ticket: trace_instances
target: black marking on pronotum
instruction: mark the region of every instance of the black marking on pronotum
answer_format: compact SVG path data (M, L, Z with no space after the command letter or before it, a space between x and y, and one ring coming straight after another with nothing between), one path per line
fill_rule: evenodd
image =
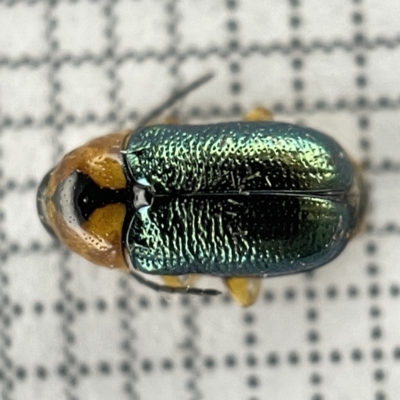
M96 184L91 177L79 171L75 171L65 179L57 188L52 198L53 203L56 205L57 211L64 215L75 216L80 224L88 220L95 210L109 204L123 203L127 203L128 195L127 189L119 189L101 188Z

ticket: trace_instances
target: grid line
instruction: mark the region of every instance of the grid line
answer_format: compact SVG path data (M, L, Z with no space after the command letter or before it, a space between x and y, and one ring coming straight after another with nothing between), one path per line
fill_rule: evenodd
M265 56L269 56L275 53L287 55L300 53L307 55L319 51L330 54L337 50L342 50L346 52L353 52L358 49L364 49L370 51L378 50L382 48L390 50L396 49L400 44L400 33L391 38L379 36L369 40L367 38L348 40L334 40L330 42L324 42L320 40L314 40L309 43L303 43L297 39L284 43L271 43L265 44L259 43L255 43L244 46L233 47L231 45L223 46L213 46L203 50L199 49L191 48L182 52L177 49L170 48L162 52L153 50L141 51L128 51L116 54L112 51L106 50L99 54L89 52L79 55L61 53L55 60L51 60L48 55L36 56L28 55L24 55L17 59L9 57L0 53L0 68L5 68L16 69L22 67L39 68L54 61L58 69L64 64L69 65L80 66L86 63L90 63L96 65L100 65L110 60L114 61L116 66L118 67L129 61L135 61L139 63L145 62L149 60L155 60L161 63L171 59L181 62L194 58L205 60L212 56L217 56L223 59L227 58L232 55L236 55L245 58L250 56L259 54Z
M369 99L363 96L356 96L352 99L340 98L333 102L327 102L323 100L317 100L311 104L297 103L294 101L290 104L275 103L269 107L275 114L285 116L294 116L304 114L312 114L324 112L334 113L347 111L350 112L366 111L371 112L378 112L383 110L396 111L400 108L400 94L398 98L380 97L373 99ZM207 109L202 109L194 107L183 114L185 118L198 118L206 121L212 119L219 117L224 118L238 118L246 111L242 105L238 104L231 108L224 108L213 106ZM0 124L5 128L12 129L35 128L41 128L55 125L53 114L47 115L40 119L27 115L17 118L4 114L0 120ZM101 116L93 112L89 112L80 118L72 114L60 115L58 122L60 128L71 126L83 127L90 124L104 125L111 122L115 122L115 114L111 112ZM135 121L139 119L137 111L132 110L126 114L121 116L121 121ZM57 103L58 113L61 111L61 104Z

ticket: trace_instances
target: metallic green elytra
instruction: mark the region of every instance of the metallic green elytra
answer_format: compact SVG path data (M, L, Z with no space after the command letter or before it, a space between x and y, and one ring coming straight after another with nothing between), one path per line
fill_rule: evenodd
M305 271L324 265L340 254L359 225L365 210L364 186L359 169L335 140L322 133L312 129L285 123L269 122L235 122L203 125L155 125L141 128L129 135L125 143L125 162L133 183L135 210L125 232L125 255L130 261L130 267L147 274L169 275L208 274L227 277L238 276L273 276Z

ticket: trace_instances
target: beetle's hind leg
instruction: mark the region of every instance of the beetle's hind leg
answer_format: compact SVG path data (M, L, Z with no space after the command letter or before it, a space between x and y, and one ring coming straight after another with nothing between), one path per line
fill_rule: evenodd
M269 109L262 107L256 107L248 112L243 116L243 120L246 121L273 121L273 117L272 113Z
M221 294L221 292L217 290L211 289L204 289L191 287L187 285L185 286L178 286L162 285L150 280L148 280L141 275L131 270L130 275L140 283L158 292L187 294L200 295L215 296Z
M243 307L247 307L253 304L256 300L258 296L261 284L261 278L251 277L233 277L229 278L224 278L225 284L229 292L232 297L239 305Z

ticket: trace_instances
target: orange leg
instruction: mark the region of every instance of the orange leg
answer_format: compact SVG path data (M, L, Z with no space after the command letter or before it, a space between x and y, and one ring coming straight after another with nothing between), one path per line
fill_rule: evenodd
M232 297L239 305L243 307L247 307L253 304L256 300L258 296L260 288L261 282L261 278L241 277L234 277L230 278L225 278L224 281L227 288L229 292Z
M196 275L189 275L175 276L165 275L161 277L166 286L177 288L175 287L189 287L194 285L194 283L200 278Z
M245 114L243 118L244 121L273 121L273 116L270 110L266 108L262 107L256 107Z

